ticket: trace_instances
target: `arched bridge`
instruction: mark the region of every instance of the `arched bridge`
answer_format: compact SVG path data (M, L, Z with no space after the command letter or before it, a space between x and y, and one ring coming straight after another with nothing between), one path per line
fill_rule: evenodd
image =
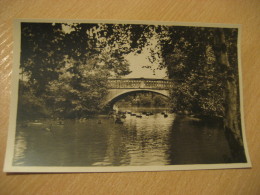
M173 88L174 84L172 80L166 79L157 79L137 78L132 78L128 79L122 78L124 79L110 79L108 80L109 92L105 100L105 104L112 103L112 104L122 97L123 96L127 95L129 93L141 91L146 92L152 92L163 95L164 96L169 97L169 89Z

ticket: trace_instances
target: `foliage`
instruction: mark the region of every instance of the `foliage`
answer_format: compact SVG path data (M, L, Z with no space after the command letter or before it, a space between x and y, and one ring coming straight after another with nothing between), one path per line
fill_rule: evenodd
M169 104L169 99L161 95L155 94L151 92L135 92L137 93L130 94L124 98L118 101L117 104L120 105L142 106L146 106L148 107L152 106L157 107L164 107Z
M57 116L72 117L77 117L89 113L95 113L100 111L102 106L102 101L107 91L107 79L110 77L119 77L130 73L128 62L122 57L125 53L131 51L126 46L129 40L124 39L126 31L122 31L121 28L128 28L123 25L97 24L37 23L22 23L21 28L22 32L21 41L21 72L23 79L27 81L29 86L32 90L32 94L42 99Z
M107 92L107 85L106 87L107 79L107 72L104 70L97 69L90 71L86 70L84 64L78 67L79 73L75 74L68 71L73 65L68 63L65 67L60 70L60 75L58 79L53 81L48 85L47 92L48 92L45 98L51 106L55 115L73 118L81 116L84 116L84 114L94 113L101 110L101 103Z
M24 120L41 118L49 116L52 113L48 109L43 100L44 99L35 96L32 89L28 84L28 83L21 81L19 81L19 96L17 114L17 120Z
M160 68L167 68L169 78L175 80L175 88L172 89L171 94L172 103L174 111L200 115L223 117L225 115L224 111L227 104L225 99L226 87L225 80L231 75L236 75L232 77L238 84L237 55L237 29L223 29L226 37L225 48L230 62L230 66L228 69L226 64L219 63L219 58L216 54L216 38L219 28L194 27L176 26L169 26L159 25L157 26L151 26L153 35L157 40L157 44L155 48L151 48L151 57L149 58L152 63L156 63L160 62L158 58L162 59L160 64ZM150 69L155 67L146 67Z

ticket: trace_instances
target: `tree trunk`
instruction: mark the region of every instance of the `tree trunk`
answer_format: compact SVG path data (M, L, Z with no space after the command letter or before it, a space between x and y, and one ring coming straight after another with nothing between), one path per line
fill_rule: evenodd
M239 100L238 96L239 94L234 71L230 65L227 52L227 48L226 43L224 31L223 29L217 29L217 34L215 38L215 50L216 60L218 64L219 67L224 74L224 80L225 78L224 85L224 96L225 104L224 123L224 127L228 137L233 137L234 141L236 141L238 145L238 147L243 147L242 131L241 130L240 117Z

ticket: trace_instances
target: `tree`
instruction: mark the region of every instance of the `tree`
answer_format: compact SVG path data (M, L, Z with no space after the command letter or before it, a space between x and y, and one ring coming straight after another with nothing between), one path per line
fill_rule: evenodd
M131 51L126 46L127 40L125 40L126 31L121 30L128 27L123 25L101 24L82 24L52 23L22 23L21 64L21 73L37 97L47 102L51 109L53 107L56 114L61 114L70 117L76 117L85 113L92 113L99 112L102 105L102 100L107 92L107 77L119 77L130 73L128 62L122 57L125 53Z
M45 100L44 102L43 99L39 98L36 97L33 90L28 84L28 82L19 81L19 96L17 112L17 119L18 121L25 120L33 119L42 118L46 117L50 115L50 111L48 109L45 104Z
M239 97L239 92L237 84L238 83L238 79L236 74L237 70L232 67L229 61L231 61L230 60L228 56L228 47L226 43L226 36L224 30L225 29L217 29L216 31L215 42L215 50L216 60L219 65L223 67L224 75L225 75L224 80L224 91L225 107L225 111L224 126L227 131L232 133L232 134L236 140L238 140L241 146L243 145L242 134L241 130L240 117L240 112L238 99Z

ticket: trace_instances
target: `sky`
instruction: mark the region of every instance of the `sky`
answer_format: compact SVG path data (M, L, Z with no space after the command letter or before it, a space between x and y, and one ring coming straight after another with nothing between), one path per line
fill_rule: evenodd
M158 64L151 64L151 62L147 59L147 56L150 54L142 53L138 55L133 55L135 54L131 53L126 56L126 58L130 65L130 70L133 72L128 75L124 77L127 78L138 78L142 77L147 78L157 78L159 79L167 77L166 70L167 69L158 70L156 69L158 66ZM150 66L152 65L153 69L155 69L155 71L154 73L152 69L145 68L142 68L142 66Z
M158 52L159 49L158 44L158 39L156 39L155 36L151 37L149 41L149 45L145 46L142 50L142 54L137 54L131 53L129 54L125 57L128 61L130 65L130 70L133 72L126 76L126 78L138 78L142 77L147 78L159 78L157 79L167 78L166 69L159 70L158 68L161 61L162 60L158 59L153 63L150 62L148 58L150 55L150 51L151 49ZM153 68L143 68L143 66L150 66Z

